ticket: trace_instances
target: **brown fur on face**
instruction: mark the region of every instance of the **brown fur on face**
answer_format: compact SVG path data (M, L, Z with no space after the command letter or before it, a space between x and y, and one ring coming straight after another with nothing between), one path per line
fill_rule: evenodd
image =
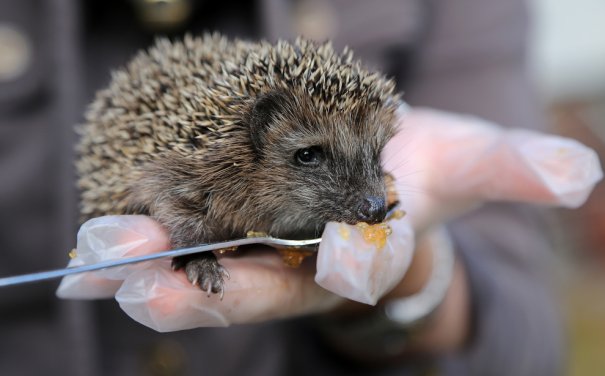
M140 213L152 215L168 228L175 246L240 237L251 229L283 237L318 235L327 221L358 222L355 206L364 196L385 196L380 156L383 146L393 134L394 113L398 101L391 82L376 74L365 71L347 55L338 55L330 47L301 40L292 45L282 42L274 46L264 43L229 42L217 36L206 36L200 39L187 38L183 43L160 42L146 54L138 55L126 70L116 73L109 88L99 94L88 113L79 150L81 157L78 164L84 218L105 214ZM296 163L296 151L317 146L322 150L322 163L314 168Z

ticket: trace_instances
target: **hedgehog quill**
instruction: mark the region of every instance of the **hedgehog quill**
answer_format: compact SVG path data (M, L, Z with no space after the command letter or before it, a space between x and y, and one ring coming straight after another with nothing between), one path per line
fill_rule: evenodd
M158 40L148 51L140 52L125 68L114 72L108 88L99 92L87 111L86 121L79 129L81 140L78 146L78 171L82 219L111 214L143 214L152 216L168 230L174 248L241 237L252 230L284 238L317 238L328 221L378 223L384 219L387 210L385 179L380 160L382 149L395 132L395 114L400 102L392 81L377 73L365 70L348 49L338 54L329 43L320 44L299 38L295 42L257 43L227 39L217 34L198 37L187 36L181 41ZM173 268L185 270L189 280L207 292L223 294L224 279L228 274L212 252L173 259Z

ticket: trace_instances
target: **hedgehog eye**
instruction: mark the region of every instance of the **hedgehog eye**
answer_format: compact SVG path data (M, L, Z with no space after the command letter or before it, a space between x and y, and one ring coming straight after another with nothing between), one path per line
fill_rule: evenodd
M317 146L311 147L297 150L295 156L296 162L301 165L306 166L314 167L319 165L321 161L322 157L322 151L321 147Z

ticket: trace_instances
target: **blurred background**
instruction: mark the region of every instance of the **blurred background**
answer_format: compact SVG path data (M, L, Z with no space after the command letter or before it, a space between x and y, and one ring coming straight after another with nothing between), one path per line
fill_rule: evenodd
M75 234L75 196L71 164L73 142L72 125L81 121L85 105L92 99L95 91L107 83L110 70L125 63L139 47L148 46L157 34L177 35L184 31L221 30L232 36L287 38L300 34L319 39L333 38L337 47L348 43L366 63L397 76L401 88L410 88L412 102L423 94L406 73L443 73L443 66L402 67L412 61L423 61L409 58L426 37L424 23L439 22L442 13L462 24L473 1L457 1L458 9L438 1L388 1L383 4L398 4L401 13L382 12L377 0L373 14L356 14L346 2L316 0L240 2L134 0L128 1L21 1L18 7L12 1L0 1L0 169L4 183L0 184L0 276L63 266L74 239L61 234ZM537 93L538 102L524 105L537 106L546 114L550 131L579 140L605 156L605 0L529 0L528 77ZM605 184L600 184L586 205L578 210L559 210L550 212L556 255L552 270L566 324L568 340L569 375L602 375L605 370ZM53 338L58 332L48 331L43 323L23 329L3 329L20 319L43 311L56 316L85 321L81 308L53 304L55 284L0 291L0 322L3 334L25 338L29 335L38 340L23 346L33 346L32 353L52 355ZM469 47L463 42L468 38L482 42L470 29L453 37L452 49ZM426 51L427 60L446 60L452 55L447 46ZM392 24L391 31L382 36L370 33L372 23ZM497 1L483 23L500 25ZM368 30L352 28L336 21L348 17L355 26L366 21ZM76 333L75 343L90 345L90 339ZM445 10L432 20L431 7ZM5 352L14 345L0 344L0 356ZM486 59L498 63L503 57L494 54ZM431 104L438 106L441 97L436 93ZM388 51L388 58L377 58L379 51ZM493 39L507 48L508 44L497 37ZM66 321L55 330L70 327ZM391 35L402 35L401 40L393 40ZM451 97L451 92L444 91L441 95ZM515 126L513 113L508 119ZM389 49L390 44L404 47ZM520 19L521 30L526 23ZM445 27L440 33L451 32Z
M603 165L605 154L605 25L600 17L605 11L605 2L598 0L533 0L530 4L535 21L530 44L531 74L555 132L578 140L598 151ZM599 375L605 371L605 186L601 182L597 187L588 202L577 211L562 210L557 212L557 247L559 251L559 269L557 274L563 307L569 327L570 375Z

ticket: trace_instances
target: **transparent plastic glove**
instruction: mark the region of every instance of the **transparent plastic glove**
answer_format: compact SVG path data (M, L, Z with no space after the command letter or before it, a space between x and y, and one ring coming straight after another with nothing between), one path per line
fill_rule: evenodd
M77 238L76 257L70 260L69 267L96 263L126 257L132 257L170 249L170 245L166 231L156 222L146 216L108 216L93 219L83 224L78 233ZM76 274L63 279L56 294L62 298L85 299L96 299L113 297L125 278L135 271L147 268L153 263L147 262L107 269L90 273Z
M394 175L399 198L415 230L421 231L486 201L513 201L574 208L583 204L594 187L603 177L597 154L591 149L572 139L520 129L505 129L479 118L420 108L415 108L401 118L398 133L386 147L383 157L385 169Z
M574 141L525 131L506 131L481 120L427 110L414 110L401 120L399 133L386 148L384 155L385 168L394 174L401 202L408 215L396 224L382 252L364 252L364 244L352 236L345 242L337 226L328 225L324 233L318 261L316 278L324 289L314 282L315 269L311 263L305 261L300 269L285 268L277 252L251 251L241 257L225 257L220 261L230 272L232 278L226 281L224 301L220 301L217 296L207 298L205 293L190 285L183 273L171 272L169 260L124 268L117 272L101 272L84 276L65 277L57 294L65 298L91 297L95 298L115 296L123 310L134 319L158 331L170 331L205 326L223 326L232 323L247 323L329 310L339 304L342 298L325 290L372 304L397 283L407 270L414 246L414 234L486 200L509 200L543 203L573 207L581 204L602 175L595 152ZM86 246L97 260L167 250L167 235L150 218L139 216L97 218L83 226L78 237L78 256L72 263L92 262Z

